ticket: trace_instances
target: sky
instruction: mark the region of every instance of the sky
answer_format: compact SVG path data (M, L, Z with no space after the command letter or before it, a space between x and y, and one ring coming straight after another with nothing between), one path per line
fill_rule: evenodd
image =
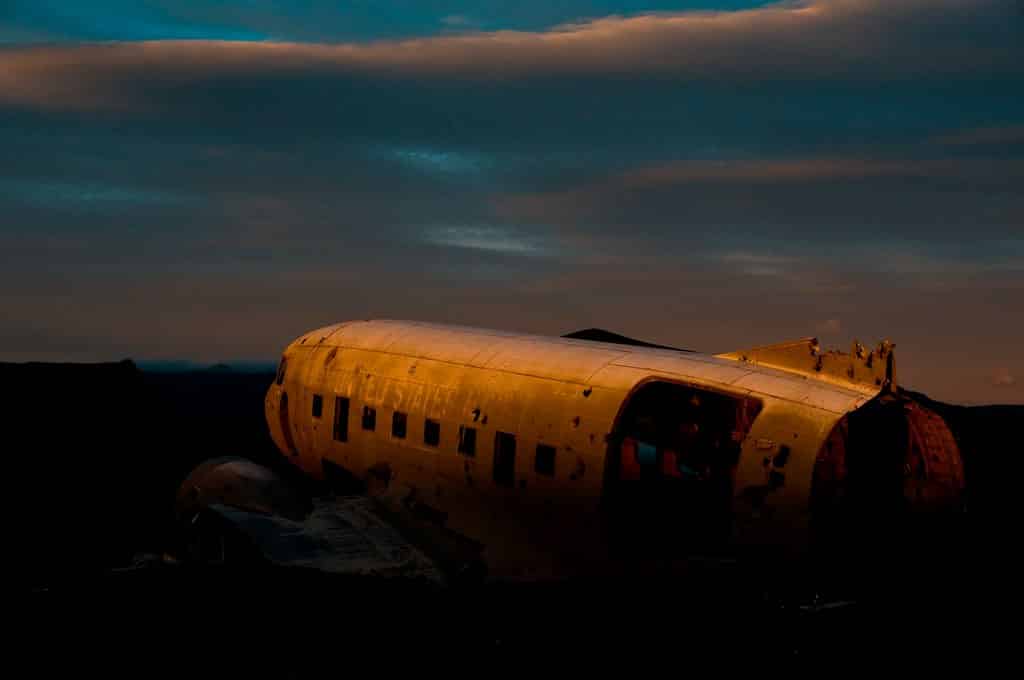
M664 344L717 353L811 335L836 349L893 340L900 383L956 403L1024 403L1024 0L561 1L225 0L214 2L5 0L0 12L0 360L274 360L291 339L309 329L347 319L403 318L555 335L594 326Z

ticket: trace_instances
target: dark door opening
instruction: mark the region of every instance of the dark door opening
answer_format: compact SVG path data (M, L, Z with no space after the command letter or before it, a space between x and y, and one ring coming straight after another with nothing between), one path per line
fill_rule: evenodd
M675 383L655 381L642 386L632 395L619 417L609 451L605 482L604 505L615 542L627 543L631 550L652 550L674 552L718 542L728 537L732 526L733 485L742 442L761 407L758 401Z

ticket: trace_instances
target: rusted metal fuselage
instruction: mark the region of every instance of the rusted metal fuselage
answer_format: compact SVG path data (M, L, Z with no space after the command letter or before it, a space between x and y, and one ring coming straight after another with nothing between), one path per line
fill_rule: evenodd
M764 544L802 549L811 533L813 514L834 515L847 497L869 496L874 473L904 491L903 500L954 498L962 487L959 455L943 423L915 406L913 412L880 403L896 398L891 344L846 355L822 353L813 339L721 356L413 322L381 320L346 322L309 332L287 346L265 402L267 424L280 451L314 479L340 472L396 512L412 516L426 535L476 553L494 577L529 578L614 569L640 555L661 559L675 554L672 548L703 551ZM886 438L888 419L907 434L895 444Z

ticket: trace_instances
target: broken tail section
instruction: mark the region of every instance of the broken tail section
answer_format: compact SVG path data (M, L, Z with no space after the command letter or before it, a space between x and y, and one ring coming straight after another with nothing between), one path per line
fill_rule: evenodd
M947 421L911 393L897 388L893 344L885 340L870 350L855 340L849 353L822 349L816 337L716 355L730 360L768 367L835 384L865 394L866 401L838 419L815 456L809 501L812 541L819 547L848 559L864 549L869 552L884 545L891 549L919 545L911 539L928 536L932 530L945 531L951 524L928 520L962 512L966 506L966 473L959 445Z

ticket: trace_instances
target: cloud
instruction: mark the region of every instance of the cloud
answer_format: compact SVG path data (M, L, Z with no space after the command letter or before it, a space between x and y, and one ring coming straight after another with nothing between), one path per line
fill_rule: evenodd
M651 167L629 172L618 179L622 184L633 187L710 182L752 182L765 183L820 182L851 179L862 179L892 177L932 177L956 172L958 166L950 160L915 161L861 158L808 158L804 159L745 159L710 161L686 161Z
M806 2L788 2L740 11L610 17L539 32L509 31L391 41L324 45L264 42L167 41L72 47L41 47L0 51L0 101L44 108L131 108L139 103L120 86L126 81L174 86L193 81L245 78L257 74L287 77L312 70L340 77L358 76L444 78L484 82L574 76L674 78L695 81L724 78L739 82L785 81L824 78L831 80L884 80L918 78L940 81L974 75L1020 77L1024 71L1024 50L1014 29L1024 21L1007 0L912 0L896 3L885 0L813 0Z
M939 136L933 141L938 144L954 147L984 146L1024 144L1024 125L1010 125L1006 126L990 126L959 131Z
M789 275L797 263L795 259L791 257L743 251L725 253L716 257L720 262L736 267L737 271L750 276L767 277L784 277Z
M486 164L488 159L472 154L440 150L417 148L402 148L389 150L390 155L401 162L420 170L433 173L462 173L471 174L481 170L481 165Z
M442 17L441 21L444 25L452 27L462 27L476 23L467 16L459 14L454 14Z
M1017 383L1015 376L1012 375L1007 368L1001 368L994 374L992 381L993 385L997 387L1011 387Z
M541 255L550 254L555 250L542 240L516 231L491 227L470 227L459 226L430 229L425 237L426 242L438 245L486 251L503 254L520 255Z
M803 159L760 159L723 162L706 159L634 168L568 187L507 195L495 199L495 208L509 219L549 220L556 216L564 224L601 224L629 227L629 233L656 236L685 233L706 243L710 233L761 241L783 239L818 245L818 252L842 239L844 244L861 248L872 268L891 258L919 257L905 246L886 248L879 243L901 239L917 242L962 244L964 232L977 238L1010 240L1017 236L1024 211L1018 188L1024 180L1024 159L933 159L807 158ZM963 201L972 192L984 201ZM894 239L894 225L898 225L899 238ZM874 240L869 248L864 239Z
M184 203L190 200L189 196L162 190L123 186L112 186L89 182L76 182L16 180L0 180L0 197L47 205L71 205L83 207L103 207L113 205L168 205Z
M842 329L841 323L839 319L829 319L818 323L814 326L817 333L824 334L831 334L833 335L839 333Z

